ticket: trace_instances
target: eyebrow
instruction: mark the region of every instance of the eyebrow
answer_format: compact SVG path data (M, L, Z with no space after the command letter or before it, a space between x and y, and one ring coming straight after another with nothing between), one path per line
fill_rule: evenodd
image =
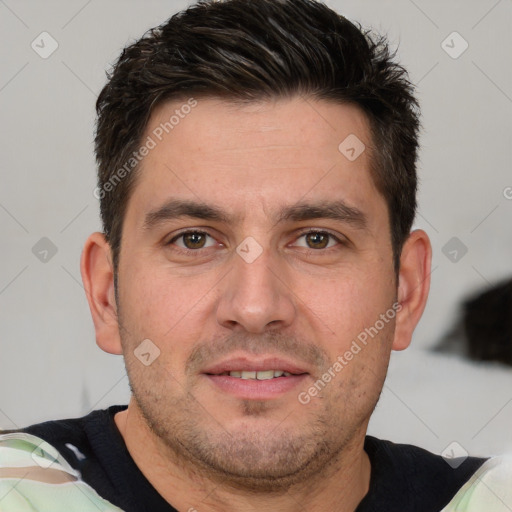
M368 224L366 215L359 209L349 205L342 200L332 201L301 202L281 208L274 218L276 224L288 221L297 222L318 219L330 219L349 224L358 229L365 230ZM148 231L167 221L187 217L229 224L236 222L239 218L226 212L217 206L191 200L171 199L161 206L147 213L144 220L143 229Z

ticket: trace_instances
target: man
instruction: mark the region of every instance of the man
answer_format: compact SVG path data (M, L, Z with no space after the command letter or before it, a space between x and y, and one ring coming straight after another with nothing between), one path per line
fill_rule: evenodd
M92 510L159 511L435 511L456 506L466 490L490 471L484 459L468 458L454 470L440 457L413 446L392 444L366 435L368 423L383 386L391 350L405 350L426 303L430 280L431 247L426 232L411 229L415 211L418 107L405 71L390 56L385 40L368 35L324 5L310 0L232 0L202 2L180 13L124 50L97 102L96 153L99 167L97 191L105 232L91 234L84 247L80 268L100 348L124 357L132 391L130 404L94 412L83 418L48 422L5 434L0 444L2 510Z

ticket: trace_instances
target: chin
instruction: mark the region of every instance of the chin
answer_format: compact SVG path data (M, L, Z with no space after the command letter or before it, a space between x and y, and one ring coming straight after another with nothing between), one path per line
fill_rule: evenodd
M285 492L294 485L306 482L317 472L329 465L341 448L334 446L309 428L304 428L301 433L296 427L284 429L276 422L244 420L228 431L219 425L201 427L196 424L185 432L176 432L165 440L167 445L174 446L179 442L181 455L186 457L188 465L200 469L201 474L237 489L254 492L273 493Z

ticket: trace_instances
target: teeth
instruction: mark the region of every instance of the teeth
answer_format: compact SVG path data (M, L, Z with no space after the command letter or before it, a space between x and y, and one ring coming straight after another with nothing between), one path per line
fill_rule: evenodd
M229 372L229 376L239 378L245 379L262 380L268 380L274 378L283 376L287 377L292 375L291 373L279 370L268 370L264 371L233 371Z
M274 372L273 370L269 370L267 371L260 371L256 372L256 378L259 380L266 380L274 378Z

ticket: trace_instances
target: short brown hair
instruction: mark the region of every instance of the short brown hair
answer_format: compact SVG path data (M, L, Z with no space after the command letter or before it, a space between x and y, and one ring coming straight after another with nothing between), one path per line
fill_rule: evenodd
M97 122L95 144L98 167L98 189L103 229L113 255L114 274L117 272L125 211L136 180L138 165L133 165L133 172L124 172L122 179L113 180L139 147L151 113L164 101L189 97L217 97L235 101L258 101L298 95L356 105L361 108L369 120L373 144L371 173L376 186L387 202L395 267L398 273L401 249L410 232L416 209L416 169L419 123L419 108L405 69L394 61L385 38L373 36L323 4L313 0L202 0L174 16L162 25L150 30L139 40L123 50L97 100Z

